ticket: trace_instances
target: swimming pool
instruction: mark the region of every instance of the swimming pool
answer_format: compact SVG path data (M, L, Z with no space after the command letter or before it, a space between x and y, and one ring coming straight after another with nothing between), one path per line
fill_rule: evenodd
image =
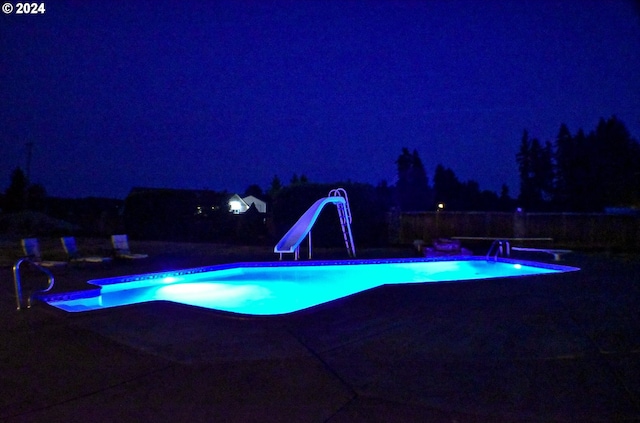
M466 258L462 260L365 260L338 262L300 262L244 263L121 277L89 281L96 289L60 294L43 295L40 299L57 308L70 312L81 312L152 301L168 301L236 313L256 315L271 315L291 313L387 284L433 283L522 276L573 271L580 270L574 267L501 259L497 261L488 261L483 258Z

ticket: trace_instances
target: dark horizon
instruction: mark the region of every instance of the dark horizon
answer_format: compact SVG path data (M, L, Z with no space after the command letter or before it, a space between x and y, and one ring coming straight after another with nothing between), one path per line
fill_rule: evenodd
M543 142L554 139L563 123L573 132L594 130L599 120L617 116L636 138L640 132L640 22L634 1L588 2L588 6L567 1L542 2L402 1L342 2L325 0L311 3L278 2L183 2L178 9L165 2L124 4L107 1L68 5L48 4L44 15L0 15L0 46L6 59L0 67L2 107L0 114L4 190L9 184L10 172L17 167L26 170L27 143L33 143L30 171L32 182L42 184L50 196L69 198L95 197L124 198L133 186L241 192L254 183L266 190L276 174L285 185L295 173L318 183L348 181L375 184L385 180L392 185L396 179L395 161L403 147L418 151L431 182L437 163L452 169L461 181L476 180L482 189L497 192L506 183L513 198L519 193L516 156L523 131Z

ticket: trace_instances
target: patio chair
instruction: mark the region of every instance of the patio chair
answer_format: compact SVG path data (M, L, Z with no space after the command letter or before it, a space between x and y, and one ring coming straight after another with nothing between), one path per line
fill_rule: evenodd
M422 248L426 257L441 256L469 256L474 254L471 251L461 246L461 242L458 240L453 240L445 238L439 238L434 240L431 247Z
M137 254L131 253L128 242L128 238L126 234L122 234L118 235L113 235L111 237L114 250L115 257L123 259L139 259L148 257L148 254Z
M76 241L74 237L61 237L60 239L64 249L67 254L69 261L77 262L98 263L103 263L111 260L111 257L91 256L81 256L77 248Z
M67 262L63 261L43 260L40 251L39 242L37 238L25 238L21 240L21 244L25 255L31 259L35 264L46 267L50 267L63 266L67 264Z

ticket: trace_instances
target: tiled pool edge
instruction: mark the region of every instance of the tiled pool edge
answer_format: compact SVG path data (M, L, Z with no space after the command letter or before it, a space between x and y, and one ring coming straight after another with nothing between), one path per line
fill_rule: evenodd
M345 265L403 263L437 262L466 260L471 261L494 261L504 263L519 264L567 272L580 271L577 267L536 261L505 258L499 258L495 260L487 260L485 256L445 256L441 257L411 258L373 259L323 260L251 262L238 262L169 271L156 272L121 276L90 280L85 283L97 287L78 291L55 293L49 293L33 296L37 300L47 303L93 297L99 295L104 287L111 285L131 284L131 288L145 286L145 280L150 285L154 285L159 279L204 273L214 271L221 271L245 268L266 267L283 267Z

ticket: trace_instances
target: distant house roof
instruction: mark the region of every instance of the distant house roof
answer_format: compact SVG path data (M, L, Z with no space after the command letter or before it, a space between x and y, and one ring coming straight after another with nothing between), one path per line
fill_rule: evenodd
M200 206L207 207L214 205L221 207L228 207L229 211L238 214L245 213L250 207L252 203L260 213L266 213L266 203L263 201L253 196L241 197L237 194L231 194L224 192L218 192L210 190L202 190L163 188L139 187L134 187L129 191L128 198L153 198L157 200L169 199L173 202L178 201L182 203L188 203L190 206L197 207L200 212Z
M250 208L251 204L253 204L257 211L261 213L266 213L266 202L257 198L257 197L250 195L245 197L244 196L243 200Z

